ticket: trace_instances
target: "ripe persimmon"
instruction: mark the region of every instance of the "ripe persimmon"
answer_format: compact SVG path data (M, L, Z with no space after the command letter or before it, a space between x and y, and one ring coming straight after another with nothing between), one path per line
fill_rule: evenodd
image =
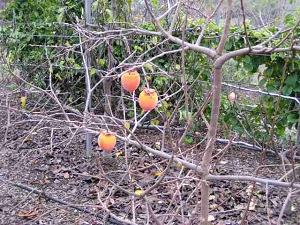
M108 131L102 131L99 136L98 139L98 144L101 149L105 151L112 151L116 144L116 133Z
M121 80L121 84L123 88L129 92L132 92L136 90L140 84L140 76L136 69L131 71L127 72L122 75Z
M155 90L150 88L149 89L144 87L142 92L139 95L139 104L141 108L147 111L149 111L153 109L157 106L158 102L158 96Z

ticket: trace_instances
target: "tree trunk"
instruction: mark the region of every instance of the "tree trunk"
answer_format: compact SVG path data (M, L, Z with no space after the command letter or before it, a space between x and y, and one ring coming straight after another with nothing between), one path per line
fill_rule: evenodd
M207 218L208 220L209 206L209 185L208 181L205 180L205 175L209 173L210 162L216 139L216 137L218 121L220 105L221 93L221 89L222 75L221 68L215 68L214 71L213 90L211 119L210 124L208 140L206 146L205 152L202 161L202 167L204 171L204 175L202 179L203 179L201 183L201 218L202 216L200 225L204 225L208 224Z

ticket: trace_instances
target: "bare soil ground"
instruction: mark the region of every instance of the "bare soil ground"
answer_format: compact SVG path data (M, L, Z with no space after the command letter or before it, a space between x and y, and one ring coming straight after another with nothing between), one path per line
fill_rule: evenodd
M85 152L85 135L81 134L73 136L69 129L59 122L47 120L42 121L13 110L18 107L18 97L11 99L11 108L8 114L6 98L7 91L2 90L0 103L0 224L6 225L15 224L57 224L64 225L77 224L82 225L95 224L127 224L113 219L114 215L121 219L135 221L136 224L156 224L152 219L150 211L144 200L132 197L115 187L105 178L104 173L112 181L129 191L144 190L159 178L169 162L159 157L155 156L133 146L128 146L129 152L128 163L130 167L130 176L126 175L126 162L124 154L124 143L118 142L111 159L103 161L102 153L97 146L97 137L93 136L93 150L91 158L87 158ZM165 224L185 224L185 220L192 212L201 191L199 184L199 177L192 171L173 163L163 182L147 196L147 200L157 218ZM211 183L212 191L210 199L211 219L211 224L226 225L240 224L248 202L252 183L243 182L215 181ZM250 205L246 224L276 224L279 212L286 196L287 190L271 186L256 185ZM232 146L226 153L214 169L215 174L253 175L260 161L261 153ZM264 161L258 176L276 179L282 177L281 163L273 156L268 155ZM299 209L300 205L299 196L295 195L293 203L292 212L284 216L283 224L300 224ZM157 131L139 130L137 134L141 141L154 147L161 139L161 135ZM182 151L187 151L192 159L197 151L202 151L204 146L185 145ZM216 154L218 149L222 149L225 145L217 144ZM18 187L14 184L23 184L23 188ZM32 188L24 191L24 186ZM39 195L33 190L40 190ZM81 211L88 209L90 213ZM49 196L56 199L49 200ZM173 135L175 140L178 134Z

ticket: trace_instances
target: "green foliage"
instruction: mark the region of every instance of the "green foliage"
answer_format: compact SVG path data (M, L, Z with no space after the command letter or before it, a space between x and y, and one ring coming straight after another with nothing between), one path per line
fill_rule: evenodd
M16 0L9 3L8 7L3 13L3 18L10 24L0 29L3 36L4 47L6 45L7 57L10 63L15 63L21 68L24 73L29 74L29 78L33 80L38 85L42 87L46 86L46 75L50 72L55 74L54 79L60 80L77 74L76 70L66 72L65 68L67 59L63 57L58 58L57 55L61 50L60 48L48 48L46 53L44 46L62 46L71 45L77 42L76 37L72 38L74 31L70 28L65 26L61 26L59 22L66 22L70 23L75 22L75 16L80 16L81 10L83 6L76 1L68 1L63 6L61 1L56 0L26 1ZM45 73L49 66L48 58L50 62L55 60L54 69ZM74 57L71 53L68 57ZM70 37L66 41L65 37ZM69 75L64 76L65 73Z

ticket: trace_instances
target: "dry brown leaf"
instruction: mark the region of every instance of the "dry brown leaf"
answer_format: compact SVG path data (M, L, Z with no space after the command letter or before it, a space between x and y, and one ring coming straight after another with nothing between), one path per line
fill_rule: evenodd
M249 206L249 210L251 211L255 211L256 204L252 199Z
M70 177L69 173L68 172L64 172L63 175L63 176L65 179L69 179Z
M210 209L214 209L218 208L218 204L210 204L209 207Z
M17 211L17 216L21 217L25 219L31 219L35 218L38 214L38 210L39 209L35 208L31 210L22 210L18 212Z
M215 220L216 219L213 215L209 215L208 218L208 222L211 222Z
M215 196L214 195L210 195L209 198L209 200L214 200L215 198Z
M157 171L153 171L152 174L156 176L160 176L162 173L163 172Z

